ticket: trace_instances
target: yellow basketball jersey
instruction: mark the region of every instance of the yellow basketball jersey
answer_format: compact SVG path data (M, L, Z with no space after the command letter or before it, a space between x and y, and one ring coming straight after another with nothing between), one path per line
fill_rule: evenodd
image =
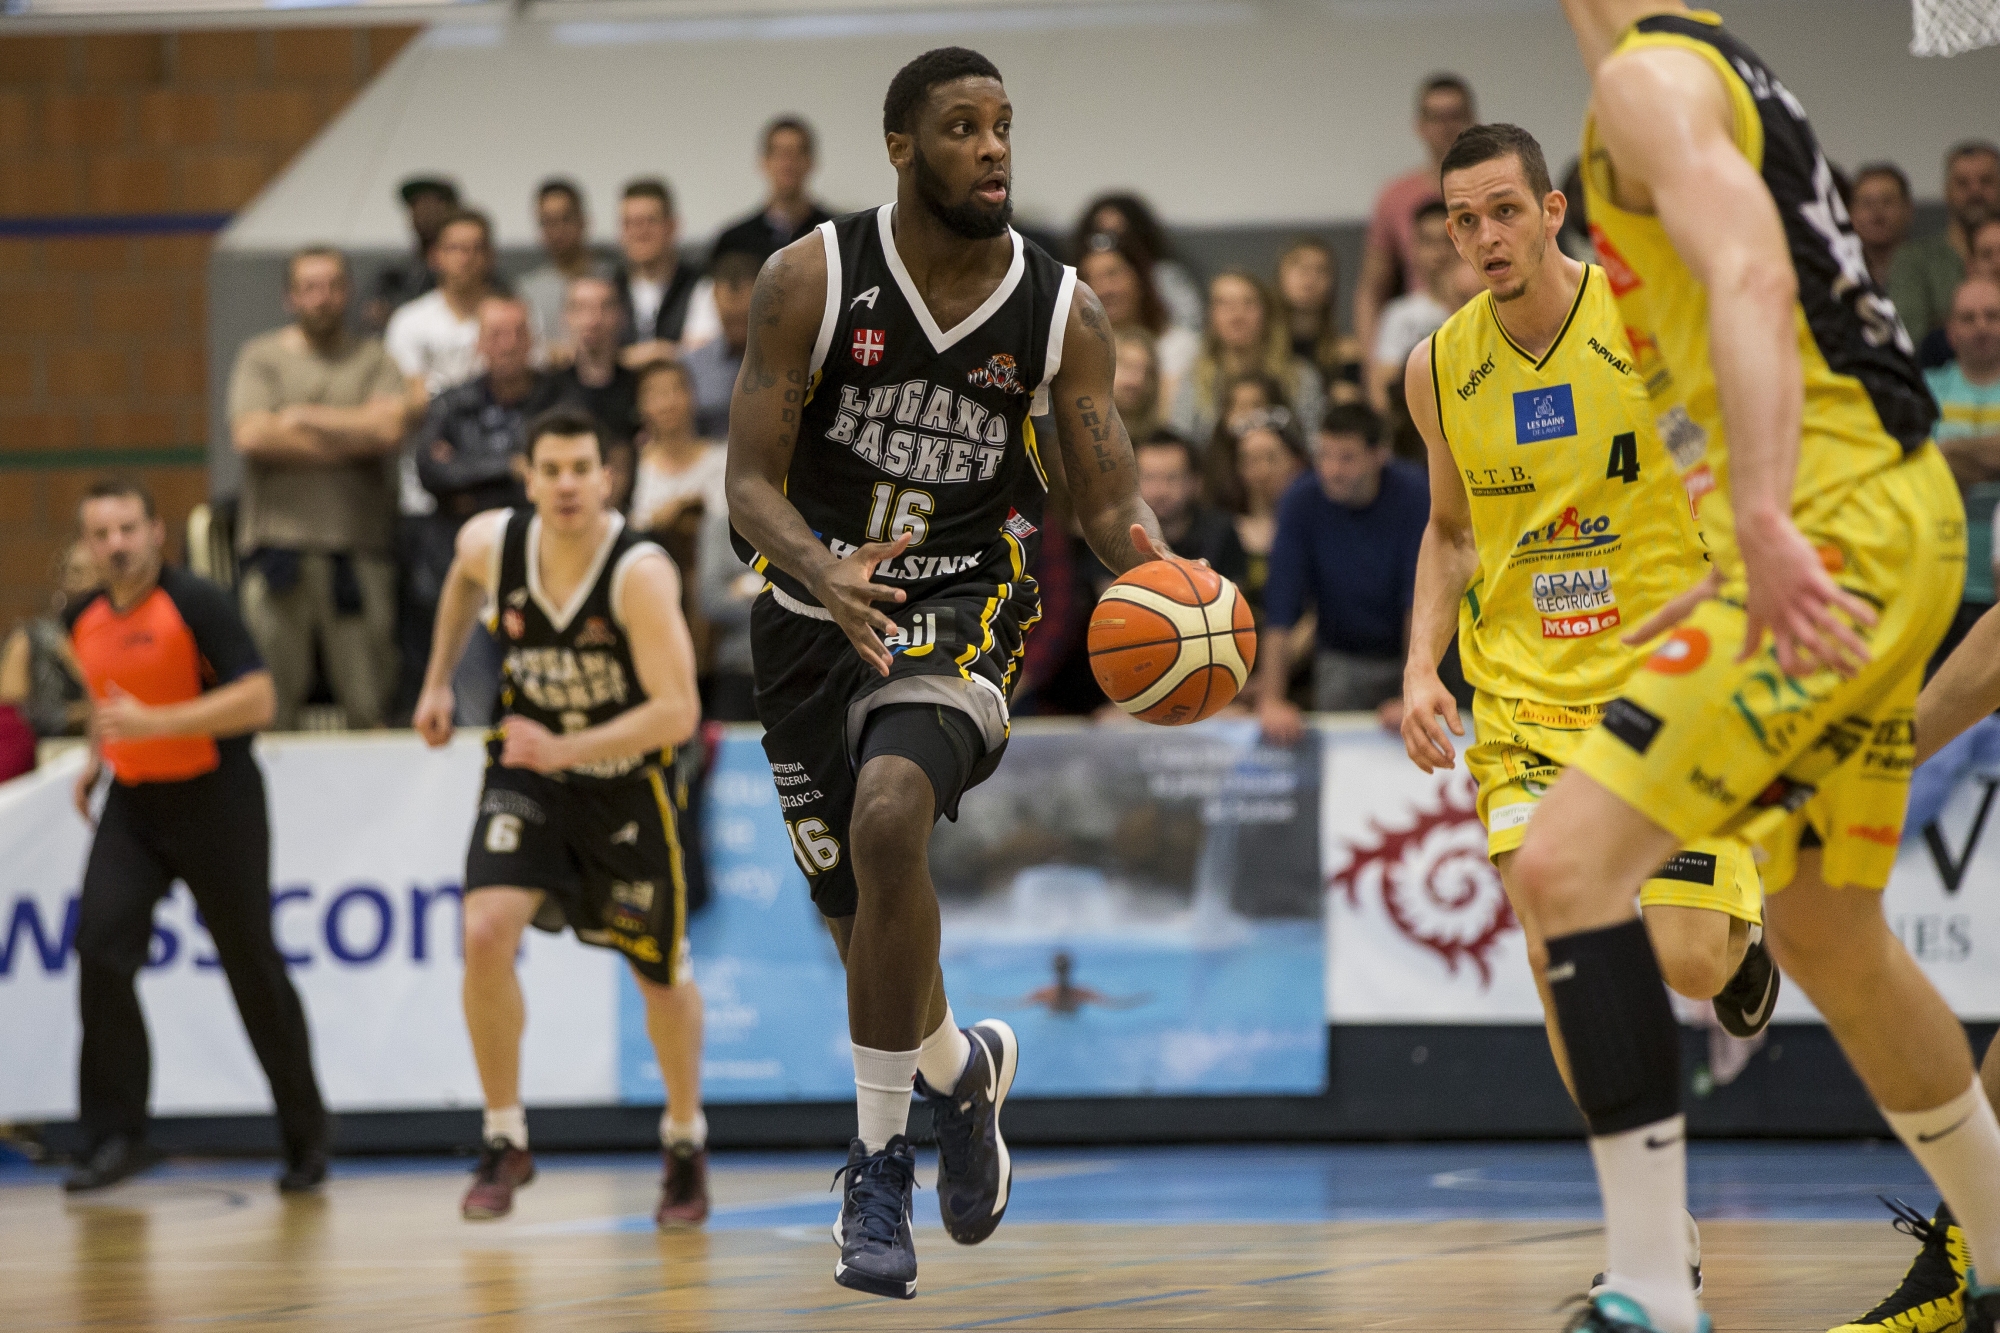
M1761 174L1782 219L1799 290L1793 320L1804 377L1803 430L1792 504L1795 521L1808 531L1861 481L1894 465L1927 441L1936 412L1893 306L1873 283L1832 174L1799 102L1750 49L1727 32L1712 12L1647 16L1624 33L1616 52L1663 47L1692 52L1711 64L1729 92L1736 147ZM1711 361L1707 293L1679 256L1656 217L1623 211L1614 203L1612 165L1588 119L1583 140L1583 179L1591 234L1624 316L1658 433L1691 479L1698 517L1714 558L1732 579L1740 574L1728 497L1728 453ZM1700 492L1721 488L1723 502L1700 505Z
M1603 270L1587 265L1568 318L1552 347L1538 360L1517 347L1502 328L1489 293L1469 301L1431 337L1431 361L1441 426L1467 490L1480 568L1461 605L1459 643L1465 676L1475 687L1503 697L1566 705L1598 704L1615 697L1642 654L1620 642L1621 628L1637 624L1707 573L1702 542L1680 474L1652 426L1645 388L1635 374L1619 310Z

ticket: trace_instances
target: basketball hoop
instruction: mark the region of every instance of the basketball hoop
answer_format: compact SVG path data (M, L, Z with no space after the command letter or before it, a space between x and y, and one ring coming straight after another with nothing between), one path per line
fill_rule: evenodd
M1914 27L1911 53L1920 56L1951 56L1982 47L2000 45L2000 0L1913 0Z

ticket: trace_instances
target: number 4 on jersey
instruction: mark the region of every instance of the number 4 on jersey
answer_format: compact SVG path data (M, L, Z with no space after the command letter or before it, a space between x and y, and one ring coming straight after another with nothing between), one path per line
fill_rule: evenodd
M1610 449L1606 479L1618 478L1628 484L1635 482L1641 473L1636 444L1636 433L1626 432L1614 436Z

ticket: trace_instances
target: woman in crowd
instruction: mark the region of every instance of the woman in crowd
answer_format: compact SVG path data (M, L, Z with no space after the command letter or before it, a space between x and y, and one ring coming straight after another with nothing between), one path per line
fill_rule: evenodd
M1281 412L1289 415L1288 394L1276 379L1258 370L1229 380L1223 393L1224 411L1218 419L1203 454L1203 495L1210 505L1231 513L1241 512L1244 503L1238 469L1237 434L1266 412Z
M1127 327L1115 332L1114 401L1133 441L1148 438L1161 424L1162 382L1155 340L1143 328Z
M637 530L659 534L687 533L689 540L702 509L720 505L727 452L721 443L699 439L695 430L695 398L691 376L679 362L660 359L640 368L637 395L642 426L640 447L631 499L632 524Z
M1202 327L1202 305L1199 287L1175 255L1170 239L1149 205L1137 194L1123 192L1100 195L1085 208L1073 234L1073 254L1080 258L1087 252L1090 237L1107 233L1121 238L1151 260L1151 280L1173 324L1193 332Z
M1325 395L1319 372L1292 353L1290 341L1269 290L1254 276L1238 268L1219 273L1210 283L1208 321L1201 354L1176 391L1168 425L1192 439L1208 439L1225 409L1224 387L1235 377L1262 371L1286 387L1287 405L1303 415L1313 413L1302 425L1313 428Z
M66 604L98 587L98 576L86 548L78 541L61 553L56 569L57 587L51 596L48 613L20 625L0 648L0 705L12 705L38 738L80 735L89 716L90 705L78 665L70 651L67 630L61 617Z
M1339 272L1337 257L1328 245L1316 238L1302 237L1292 242L1279 258L1277 269L1277 295L1284 314L1294 354L1316 367L1326 384L1331 403L1360 401L1363 394L1363 359L1358 339L1340 334L1337 311Z
M1171 401L1172 393L1200 352L1200 339L1194 332L1172 323L1153 283L1153 266L1149 255L1135 244L1108 232L1089 237L1078 264L1078 276L1096 293L1114 330L1142 329L1153 338L1162 405ZM1144 437L1133 431L1134 440Z
M1250 414L1235 431L1233 442L1238 502L1234 509L1236 531L1247 558L1246 576L1240 586L1253 611L1260 634L1264 633L1264 595L1268 577L1269 555L1275 538L1278 505L1286 490L1311 467L1307 445L1294 416L1282 406ZM1288 694L1296 699L1309 698L1316 618L1310 611L1289 631L1294 671Z

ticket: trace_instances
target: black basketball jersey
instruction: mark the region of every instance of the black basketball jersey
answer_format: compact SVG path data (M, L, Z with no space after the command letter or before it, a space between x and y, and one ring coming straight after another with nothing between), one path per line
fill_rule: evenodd
M625 628L616 611L616 592L634 558L662 549L628 530L617 513L591 567L566 607L556 607L540 586L536 559L541 523L532 510L510 511L505 524L494 591L497 614L493 627L504 650L497 721L508 714L531 718L559 735L602 724L645 700ZM652 751L569 769L566 777L603 780L643 773L649 764L669 762L671 751ZM497 763L501 742L497 730L489 736L489 757Z
M1689 15L1662 14L1643 18L1634 25L1638 33L1667 34L1715 49L1743 82L1753 99L1764 145L1759 170L1781 216L1797 281L1798 300L1820 351L1831 371L1857 379L1865 389L1883 428L1909 453L1927 442L1938 411L1915 359L1914 348L1891 303L1872 278L1836 183L1802 105L1755 52L1717 22Z
M1076 273L1010 229L1014 258L990 298L952 330L939 330L894 247L891 204L821 224L828 274L824 312L810 365L810 388L787 481L787 497L833 554L844 557L863 543L912 536L904 556L878 567L875 578L906 591L909 605L967 585L1027 585L1048 486L1029 414L1046 411L1048 385L1058 371ZM765 560L739 535L736 549L773 584L781 604L812 613L817 604L796 578Z

